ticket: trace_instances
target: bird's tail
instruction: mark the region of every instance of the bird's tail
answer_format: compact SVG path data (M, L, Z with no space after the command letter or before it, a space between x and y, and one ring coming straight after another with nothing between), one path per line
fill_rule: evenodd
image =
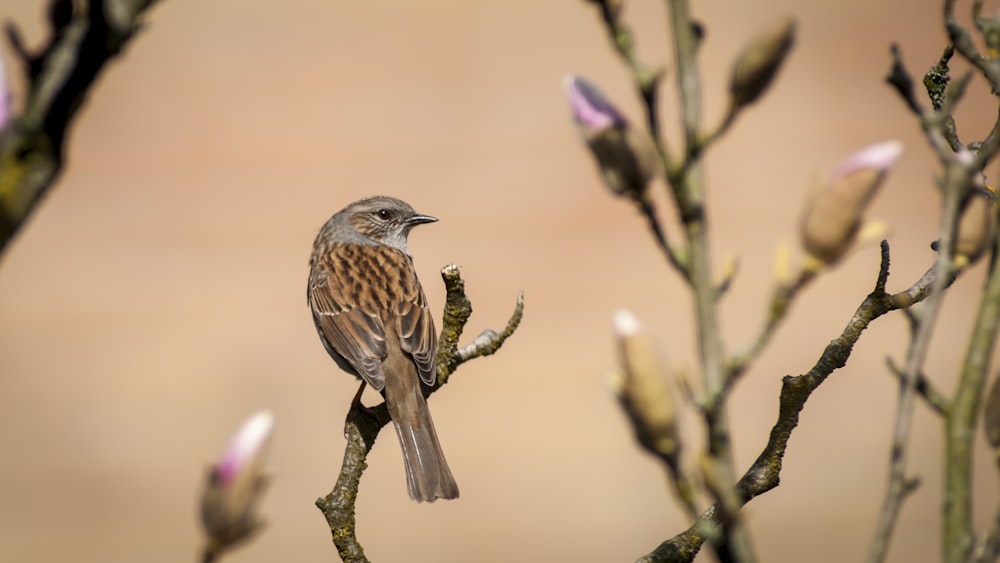
M452 475L435 431L428 406L422 392L416 372L410 363L411 369L407 370L404 377L393 377L389 375L386 379L385 395L390 415L401 445L406 470L409 495L413 500L420 502L432 502L438 499L453 499L459 496L458 487Z

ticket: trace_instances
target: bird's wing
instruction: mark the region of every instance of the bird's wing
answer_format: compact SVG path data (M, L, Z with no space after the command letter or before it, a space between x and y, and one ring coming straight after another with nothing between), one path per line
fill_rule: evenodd
M396 313L397 325L401 349L412 356L421 380L428 385L433 385L436 379L437 335L427 301L412 264L410 257L400 252L399 258L406 261L405 275L401 275L399 279L400 290Z
M357 245L341 245L329 253L314 260L310 276L309 293L309 302L318 331L327 349L341 367L346 368L341 361L346 362L364 381L378 391L383 390L385 379L381 364L387 353L384 325L375 303L365 297L363 289L371 282L365 278L371 275L362 266L365 261L356 259Z

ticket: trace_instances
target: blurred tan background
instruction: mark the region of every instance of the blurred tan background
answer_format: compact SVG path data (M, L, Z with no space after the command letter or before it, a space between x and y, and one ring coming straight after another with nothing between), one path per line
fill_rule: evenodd
M199 545L195 500L204 469L245 416L265 406L277 415L271 462L277 473L263 507L271 526L227 562L328 561L336 558L324 520L312 502L331 489L343 454L342 421L356 384L336 368L317 339L305 301L307 262L314 234L330 214L359 197L380 192L401 197L441 222L415 231L410 243L429 298L438 311L444 302L438 269L453 261L461 266L475 310L464 339L506 322L518 290L526 293L524 324L498 355L466 364L431 404L443 444L462 491L461 500L421 506L408 501L399 450L391 432L382 435L363 481L358 511L359 535L369 557L379 561L624 561L636 558L685 526L657 464L638 449L604 381L615 364L609 319L617 306L637 311L675 366L694 366L690 301L632 209L606 194L572 126L559 81L569 71L591 78L637 121L640 115L627 73L610 49L595 9L581 1L435 2L304 0L273 2L165 0L150 13L148 27L101 79L71 134L67 172L0 263L0 561L170 562L192 560ZM905 288L928 267L938 219L934 160L915 123L883 80L889 66L888 45L898 40L913 72L922 73L940 54L943 39L937 2L695 2L694 12L709 30L702 52L708 123L720 118L728 62L756 29L788 13L799 18L798 46L770 92L707 157L716 268L730 252L740 257L740 273L720 312L730 351L747 343L761 322L777 242L794 237L799 209L809 188L849 153L877 140L901 138L908 149L871 211L892 225L892 290ZM847 368L837 371L809 402L791 442L780 487L755 501L745 511L761 561L857 561L867 550L885 484L896 387L883 365L886 355L902 359L907 336L901 315L890 315L868 329ZM766 354L735 390L731 408L739 471L756 457L774 419L781 376L807 371L873 285L879 254L870 246L807 289ZM924 484L906 503L889 560L930 561L939 558L940 421L918 404L909 468ZM927 365L927 372L950 393L984 273L979 266L951 290ZM662 3L634 0L626 12L647 62L669 63ZM978 436L976 522L980 532L990 523L997 503L996 472ZM984 134L996 108L978 80L958 117L966 141ZM36 43L45 38L39 1L13 0L0 10ZM694 452L701 432L691 416L684 431ZM673 130L673 95L662 100L665 125Z

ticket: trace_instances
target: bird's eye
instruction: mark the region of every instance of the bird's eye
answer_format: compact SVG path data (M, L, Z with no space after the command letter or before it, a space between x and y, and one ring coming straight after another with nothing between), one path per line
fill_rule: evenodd
M385 209L381 209L376 212L376 214L379 218L383 220L387 220L391 217L391 213L389 210Z

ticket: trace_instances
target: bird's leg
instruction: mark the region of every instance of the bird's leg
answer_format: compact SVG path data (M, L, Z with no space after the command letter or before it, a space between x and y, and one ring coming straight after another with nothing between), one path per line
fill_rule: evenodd
M362 396L367 384L363 380L352 400L345 422L345 436L347 433L347 425L358 416L365 416L377 421L379 416L369 407L365 406L362 402Z
M364 391L366 387L366 382L362 380L358 389L352 400L350 410L360 409L367 411L369 408L362 404L361 399Z

